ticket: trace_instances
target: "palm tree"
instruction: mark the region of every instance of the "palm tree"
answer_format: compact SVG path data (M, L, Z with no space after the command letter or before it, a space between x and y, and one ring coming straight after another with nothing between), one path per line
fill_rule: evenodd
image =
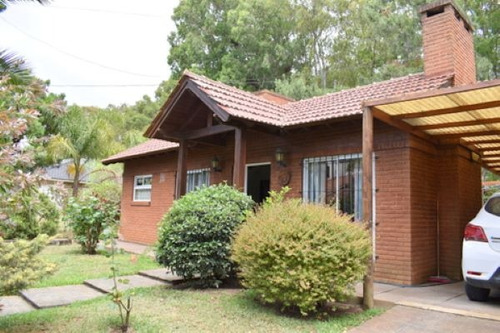
M78 196L79 182L85 165L89 160L102 158L117 150L117 145L114 139L114 133L110 125L99 114L87 109L74 105L69 108L67 113L63 116L59 125L59 134L52 138L48 145L48 155L57 160L69 158L72 159L73 165L73 196Z

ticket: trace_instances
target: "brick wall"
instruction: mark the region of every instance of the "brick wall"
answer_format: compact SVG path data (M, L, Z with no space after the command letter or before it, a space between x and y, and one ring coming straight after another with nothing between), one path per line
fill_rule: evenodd
M167 154L143 158L127 161L124 166L122 198L121 203L121 223L119 232L120 238L127 241L145 244L151 244L155 242L157 238L157 230L159 221L173 201L175 184L176 153L167 153ZM134 176L152 174L152 185L151 202L147 203L133 201L133 188Z
M451 72L455 73L454 84L459 85L475 83L476 77L475 56L474 51L472 31L467 28L468 24L464 20L459 12L454 8L452 4L446 4L443 12L432 15L432 12L437 8L430 7L422 13L421 19L422 25L424 56L424 70L426 75L431 76Z
M375 120L376 182L376 254L375 277L377 281L404 284L424 283L429 276L437 274L436 234L438 214L440 220L442 273L454 279L460 270L460 248L462 228L480 207L480 168L463 157L464 152L456 148L438 150L432 145ZM361 153L361 119L297 130L285 135L275 135L249 130L247 134L247 164L271 162L271 189L277 190L281 187L278 176L285 171L291 173L290 184L292 197L302 198L302 162L304 158ZM177 156L176 151L159 156L137 159L125 163L122 214L121 237L128 241L150 244L156 240L157 223L173 202ZM211 183L218 183L225 180L231 183L232 175L234 141L232 135L228 133L226 146L221 147L192 144L188 151L188 169L208 168L213 155L219 157L222 172L211 172ZM153 174L152 201L146 206L132 202L133 177L140 174ZM286 167L279 166L273 158L277 147L286 151Z
M479 164L475 163L470 160L470 152L458 146L442 147L439 151L439 191L438 195L439 201L439 220L440 242L440 274L456 280L461 279L461 251L463 232L465 226L477 213L481 206L481 169Z
M412 136L412 141L410 153L411 166L410 170L411 180L411 250L412 254L411 259L411 284L419 284L427 281L430 276L436 275L437 259L437 213L438 207L437 194L438 190L437 167L437 152L434 146Z

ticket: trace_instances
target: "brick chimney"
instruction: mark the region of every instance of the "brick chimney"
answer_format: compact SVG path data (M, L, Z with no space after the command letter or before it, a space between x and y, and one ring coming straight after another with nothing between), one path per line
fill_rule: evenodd
M453 0L440 0L430 4L424 5L420 9L422 27L424 56L424 71L426 76L433 76L446 73L454 73L454 85L462 85L476 83L476 73L475 56L472 33L473 29L471 24L467 17L454 2Z

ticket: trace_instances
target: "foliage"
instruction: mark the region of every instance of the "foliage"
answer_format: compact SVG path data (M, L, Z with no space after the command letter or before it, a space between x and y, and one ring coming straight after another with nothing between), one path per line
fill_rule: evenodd
M47 94L45 84L32 76L26 68L22 68L23 80L11 79L18 74L18 65L3 67L0 77L0 234L4 233L8 238L24 237L33 238L40 232L54 233L54 229L57 225L58 214L55 207L39 189L42 179L40 172L35 163L36 147L43 147L44 138L36 136L31 130L35 124L39 124L42 110L55 116L61 110L56 106L60 103ZM24 60L11 56L9 61L15 64L22 64Z
M303 75L293 75L288 78L279 79L275 80L275 91L281 94L296 100L301 100L309 98L326 94L328 91L319 87L318 83L314 81L308 83L308 79Z
M82 108L74 105L68 109L68 111L62 118L58 126L59 134L51 139L47 148L49 155L58 160L66 158L71 158L74 165L73 186L73 196L78 196L79 182L84 166L89 160L102 158L116 151L117 147L113 138L113 131L109 123L105 121L98 111L90 108Z
M239 266L244 286L254 290L263 302L281 304L283 309L298 308L303 315L313 313L328 302L342 301L351 293L355 283L361 279L366 271L366 264L370 255L370 244L368 233L361 226L350 221L350 216L339 214L329 207L311 204L303 204L297 199L281 201L283 195L277 195L259 209L255 215L248 218L237 233L234 241L232 258Z
M93 166L93 171L88 174L90 182L82 190L82 196L93 194L103 198L106 198L114 202L120 202L121 198L122 185L121 182L121 175L123 171L123 166L119 164L115 164L107 166L103 166L100 162Z
M184 69L188 68L217 80L248 90L256 90L273 88L275 78L279 78L284 74L288 74L301 58L297 45L293 37L294 15L290 0L254 0L250 1L234 0L227 1L213 0L187 0L180 2L174 13L173 18L178 30L169 36L170 52L168 60L174 76L179 76Z
M53 272L55 265L47 263L40 259L37 255L44 247L48 240L48 236L41 235L31 241L23 240L18 240L11 242L6 241L0 238L0 295L11 294L34 283L44 276Z
M420 20L418 9L429 0L395 1L375 0L247 0L188 0L180 2L172 17L178 29L169 36L170 52L168 60L175 79L186 68L220 81L248 90L275 89L279 79L285 83L289 80L300 88L302 84L297 74L308 84L317 85L320 89L338 90L422 71L422 46ZM500 11L496 0L473 0L469 1L458 1L471 17L475 27L475 47L478 55L479 79L491 79L498 77L500 49L499 45ZM303 96L295 93L292 97ZM278 91L285 92L282 86Z
M159 239L156 250L157 261L170 268L177 274L190 279L199 274L202 286L218 286L222 280L228 278L233 272L234 267L230 259L230 244L236 227L244 221L249 211L253 206L253 202L249 196L226 184L221 184L208 187L203 187L187 194L175 202L169 212L163 217L159 231Z
M66 209L66 213L65 218L73 232L75 238L81 246L84 253L91 254L96 254L96 248L99 240L106 238L113 238L115 235L114 231L117 225L119 217L119 203L93 195L89 195L78 198L71 198Z
M53 201L45 194L40 191L36 186L23 186L23 187L7 199L5 210L7 217L0 226L0 235L7 239L32 239L36 237L40 234L55 235L58 229L60 218L60 213L59 209Z

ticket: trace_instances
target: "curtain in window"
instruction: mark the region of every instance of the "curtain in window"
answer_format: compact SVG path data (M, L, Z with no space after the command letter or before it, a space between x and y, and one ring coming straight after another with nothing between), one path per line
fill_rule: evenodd
M361 157L358 153L354 155L344 155L310 158L304 159L303 170L303 198L304 202L309 202L333 205L340 211L349 214L353 214L356 220L362 219L362 184Z
M208 169L200 169L198 170L189 170L187 173L187 180L186 193L187 193L194 190L199 187L204 185L209 186L210 184L210 170Z

